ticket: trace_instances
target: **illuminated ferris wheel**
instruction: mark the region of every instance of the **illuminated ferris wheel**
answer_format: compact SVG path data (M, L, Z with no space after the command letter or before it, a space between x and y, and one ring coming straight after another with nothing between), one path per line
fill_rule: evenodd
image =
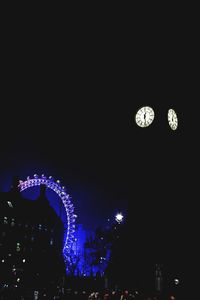
M69 256L71 248L73 244L74 240L75 224L75 220L77 216L74 213L74 207L71 201L71 199L70 195L66 192L66 188L65 187L60 185L60 181L59 180L55 181L54 180L52 176L47 177L43 174L40 178L36 173L32 178L28 176L26 180L24 181L19 180L19 186L20 192L21 192L29 188L38 186L43 185L45 185L56 193L60 198L61 199L65 209L67 221L67 228L65 233L63 251L63 255L65 260L67 260Z

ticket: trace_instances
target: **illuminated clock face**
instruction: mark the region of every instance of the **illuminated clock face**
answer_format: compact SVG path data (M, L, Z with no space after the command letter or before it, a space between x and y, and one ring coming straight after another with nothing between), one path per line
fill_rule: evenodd
M143 127L147 127L153 122L154 118L154 111L151 107L147 106L145 106L141 108L137 111L135 118L135 121L138 126Z
M170 126L172 130L176 130L178 126L178 118L176 113L174 109L169 109L168 112L168 120L169 126Z

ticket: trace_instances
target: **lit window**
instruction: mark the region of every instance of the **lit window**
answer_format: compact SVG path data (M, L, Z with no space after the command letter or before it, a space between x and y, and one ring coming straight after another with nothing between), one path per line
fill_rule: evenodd
M16 247L16 251L19 252L21 250L20 243L18 242Z
M9 201L7 201L9 207L12 208L13 208L13 206L11 202Z
M12 228L15 224L14 220L15 222L15 220L16 219L12 218L11 223Z

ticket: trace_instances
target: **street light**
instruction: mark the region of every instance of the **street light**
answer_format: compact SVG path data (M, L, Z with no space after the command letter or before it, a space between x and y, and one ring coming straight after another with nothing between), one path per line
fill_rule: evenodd
M123 221L124 215L123 217L122 213L118 213L115 215L115 219L118 224L119 224Z

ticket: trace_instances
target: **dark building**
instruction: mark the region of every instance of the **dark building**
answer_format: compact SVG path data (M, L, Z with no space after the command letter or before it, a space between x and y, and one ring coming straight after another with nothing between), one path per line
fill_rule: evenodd
M44 288L53 289L60 283L65 273L65 266L62 253L64 228L62 222L50 205L45 195L46 185L40 185L40 196L34 201L28 200L22 197L18 187L19 182L16 177L9 192L0 193L0 276L1 288L30 290L40 290Z

